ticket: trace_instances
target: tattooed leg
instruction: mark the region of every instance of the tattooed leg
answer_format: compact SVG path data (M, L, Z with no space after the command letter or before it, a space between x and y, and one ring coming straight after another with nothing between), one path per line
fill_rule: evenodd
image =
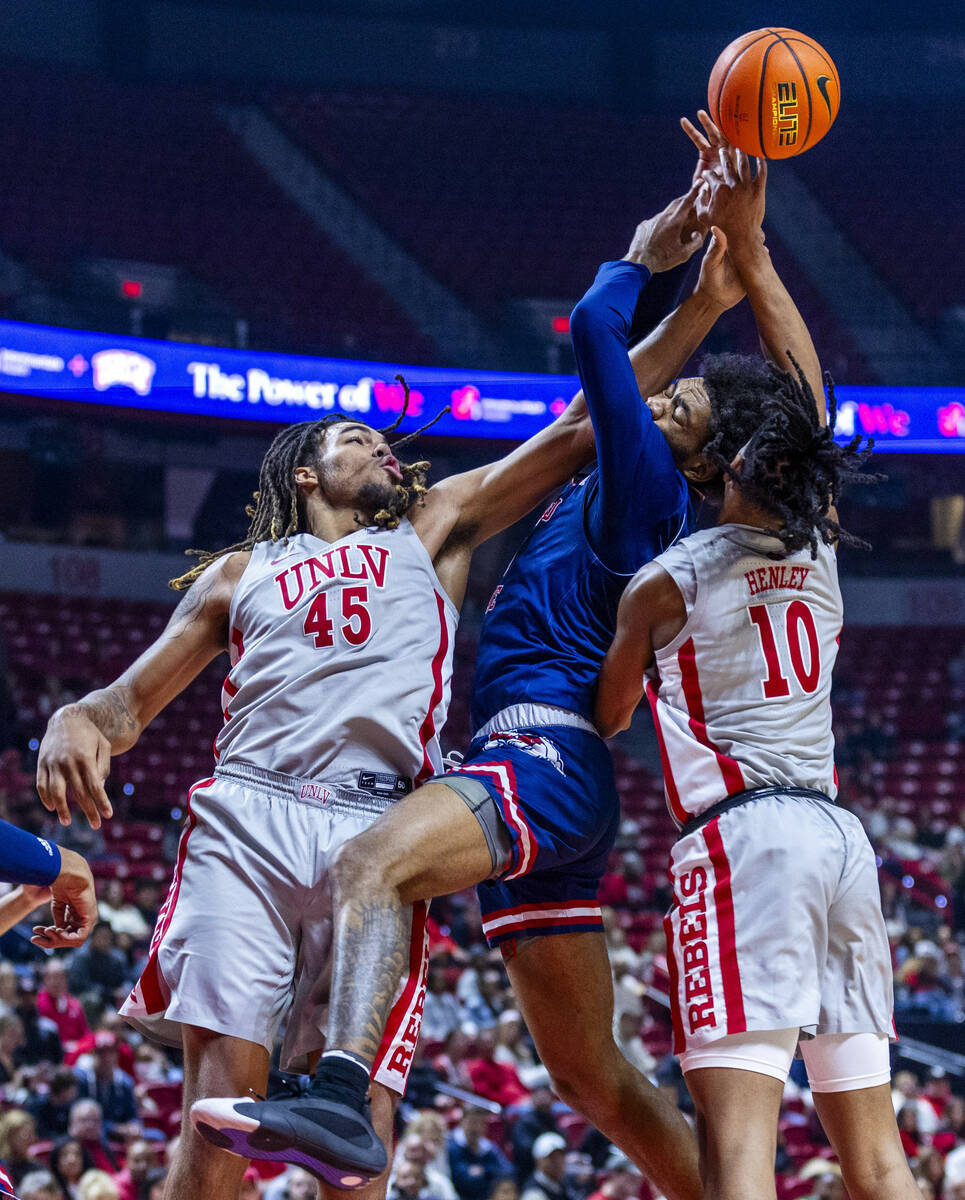
M379 1047L398 984L408 962L411 903L460 890L485 880L492 873L492 858L484 832L461 796L441 783L429 783L390 807L369 829L342 846L331 869L335 922L332 983L327 1047L351 1052L371 1066Z

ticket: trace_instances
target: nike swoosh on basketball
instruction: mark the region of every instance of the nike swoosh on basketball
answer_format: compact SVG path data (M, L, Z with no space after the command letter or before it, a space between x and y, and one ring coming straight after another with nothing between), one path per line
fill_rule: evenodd
M831 77L822 74L817 77L815 83L827 106L829 118L833 118L832 107L828 92L828 85Z

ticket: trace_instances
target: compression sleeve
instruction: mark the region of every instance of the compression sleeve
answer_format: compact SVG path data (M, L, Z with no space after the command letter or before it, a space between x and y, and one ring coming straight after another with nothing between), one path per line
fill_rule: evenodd
M0 880L17 884L40 885L49 885L57 878L61 869L61 854L57 847L0 819Z
M628 340L635 306L650 277L646 268L624 261L603 263L594 282L574 310L571 320L571 334L582 387L595 433L600 485L587 510L587 531L596 554L613 570L631 572L664 547L654 536L655 527L686 508L686 484L677 469L669 447L641 397L628 354Z

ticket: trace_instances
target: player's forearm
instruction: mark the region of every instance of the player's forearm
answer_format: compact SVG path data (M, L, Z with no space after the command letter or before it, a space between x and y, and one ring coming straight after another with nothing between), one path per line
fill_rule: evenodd
M25 919L38 905L35 894L27 892L22 885L0 899L0 936Z
M645 398L658 393L678 377L685 364L696 351L725 309L696 288L691 294L629 353L640 395Z
M89 693L79 701L65 706L55 712L51 718L51 723L68 720L77 716L86 717L111 744L111 755L123 753L134 745L142 730L143 726L137 715L130 687L119 681L105 688Z
M826 412L820 363L807 325L773 265L770 255L758 236L749 235L730 239L729 253L743 285L753 312L762 344L769 359L782 369L793 372L794 368L788 356L788 351L800 367L813 392L822 424L826 423Z

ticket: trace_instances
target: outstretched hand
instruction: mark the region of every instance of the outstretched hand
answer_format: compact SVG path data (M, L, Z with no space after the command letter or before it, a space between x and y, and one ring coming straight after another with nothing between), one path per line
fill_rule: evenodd
M720 131L705 110L699 110L698 115L702 130L698 129L686 118L681 118L681 126L698 151L698 161L694 176L698 184L695 207L698 220L702 226L717 225L733 240L752 235L758 239L764 215L767 172L766 159L755 159L756 171L752 170L751 160L744 152L733 147Z
M745 296L745 289L727 253L727 237L719 227L711 226L711 239L701 264L699 277L695 291L703 295L715 305L724 310L734 307Z
M98 909L93 877L88 864L81 855L61 847L61 872L50 886L52 925L34 926L31 942L46 949L77 947L86 941L98 918Z
M697 220L695 201L703 183L701 179L695 182L686 194L672 201L661 212L639 224L630 247L623 259L647 267L652 274L666 271L688 260L703 243L704 234L695 227Z

